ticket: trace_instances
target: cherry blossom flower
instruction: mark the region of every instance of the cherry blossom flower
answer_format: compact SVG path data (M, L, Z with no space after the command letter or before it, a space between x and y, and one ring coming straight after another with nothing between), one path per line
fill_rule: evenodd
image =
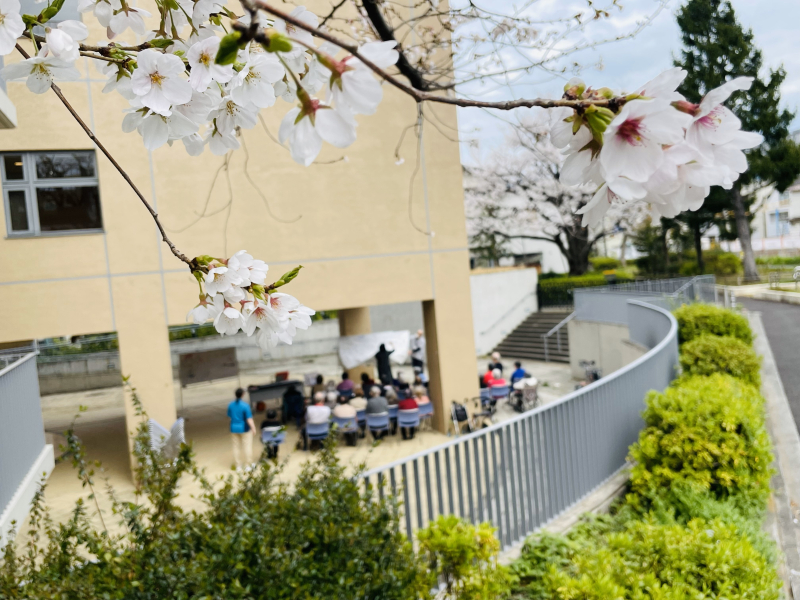
M674 67L663 72L655 78L639 88L633 93L649 98L661 99L671 102L684 100L684 97L676 90L687 76L687 72L679 67Z
M221 130L215 126L207 131L205 141L214 155L221 156L225 155L228 151L238 149L240 145L232 130L228 131Z
M374 114L383 97L383 90L381 85L367 66L353 56L348 56L341 61L329 60L327 65L332 71L330 85L332 96L334 103L345 102L354 112L369 115ZM370 42L365 44L359 49L359 53L366 59L382 68L387 68L395 64L399 57L399 53L395 50L396 42Z
M297 309L293 310L288 313L288 317L285 329L285 334L290 340L296 335L297 329L307 330L311 325L311 318L315 313L316 311L304 305L300 305ZM287 343L291 344L291 340Z
M209 114L209 119L215 120L217 129L222 132L232 132L238 127L249 129L255 127L257 120L256 111L235 102L231 96L227 96L222 99L219 107Z
M245 65L232 81L231 96L236 103L243 106L251 105L261 108L267 108L274 105L276 98L273 84L279 81L284 77L285 71L277 58L272 54L249 52L249 57Z
M205 147L205 141L203 137L197 133L194 133L190 135L183 137L181 141L182 141L186 150L189 155L194 157L202 154Z
M616 177L602 184L590 201L575 213L583 215L582 226L594 225L600 221L613 203L622 203L632 200L639 200L645 197L647 193L644 187L640 184L623 177Z
M657 100L635 100L625 104L619 113L607 127L603 137L603 146L600 152L600 162L610 177L626 177L634 181L645 182L656 170L663 159L663 145L680 143L684 136L684 126L688 125L691 117L673 108L668 102Z
M123 131L128 132L138 130L143 139L145 148L152 151L164 145L171 139L179 139L197 132L198 125L177 111L173 111L171 115L166 117L149 111L145 114L141 111L136 111L127 115L123 121Z
M80 78L80 73L69 63L59 59L49 53L47 44L42 44L39 53L35 56L7 66L0 73L7 80L26 77L26 85L31 92L38 94L47 92L54 80L67 81L73 81Z
M735 91L748 90L753 82L753 77L738 77L709 92L696 107L689 108L693 117L693 121L687 131L686 138L688 142L698 149L701 153L710 158L713 152L710 146L725 144L732 141L741 128L741 122L730 110L721 104Z
M241 313L233 307L228 306L215 317L214 322L214 328L222 335L235 335L241 329L244 324L244 321Z
M290 152L293 159L300 164L308 166L315 160L321 150L323 140L338 148L344 148L355 142L356 134L354 125L343 118L341 114L329 106L321 104L319 100L310 98L306 95L301 94L301 106L291 109L282 120L279 130L279 139L282 144L288 139L290 146Z
M19 0L0 0L0 54L7 54L14 50L17 40L25 31L25 26L20 15L21 8Z
M88 28L82 22L71 20L67 20L58 24L56 28L47 27L46 32L46 42L50 51L55 57L67 62L73 62L79 58L79 42L88 38Z
M135 34L144 35L146 31L146 25L143 18L148 18L152 15L147 11L133 6L133 0L128 0L125 7L122 6L119 0L112 0L112 6L117 9L109 21L108 27L110 31L109 38L124 33L129 27ZM113 5L118 3L119 7Z
M187 58L192 71L189 77L189 82L193 89L199 92L204 92L212 82L227 83L233 78L234 74L232 65L219 65L214 62L220 43L220 38L213 36L199 41L190 47L187 54Z
M262 330L279 331L284 328L287 318L280 318L279 314L274 311L270 305L258 299L248 304L244 311L244 324L243 329L249 337L258 329Z
M133 72L131 84L132 91L141 98L142 104L158 114L169 116L172 104L183 104L189 102L192 97L192 89L187 80L182 78L184 71L184 65L179 57L169 54L163 54L154 49L147 49L138 54L138 68Z
M200 303L187 314L187 321L193 322L198 325L214 319L225 308L224 303L223 295L216 295L212 300L209 296L201 297Z
M290 38L306 44L313 45L314 41L312 34L305 30L297 27L280 19L275 19L274 26L275 30ZM298 6L290 12L290 16L314 28L318 27L319 21L317 15L307 9L303 6ZM299 44L295 44L296 47L290 52L285 54L290 57L299 53L301 54L305 52L304 48Z
M236 272L223 266L219 266L209 270L205 277L205 289L208 294L214 295L219 293L223 293L233 286L241 284L241 279Z
M87 12L92 11L101 26L108 28L111 20L114 14L114 10L121 10L121 4L119 0L80 0L78 7L79 12Z

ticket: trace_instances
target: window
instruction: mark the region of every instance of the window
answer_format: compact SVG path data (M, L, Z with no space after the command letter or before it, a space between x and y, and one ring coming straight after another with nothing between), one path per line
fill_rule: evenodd
M88 232L102 230L102 225L97 174L94 152L72 152L3 153L0 157L8 236L23 236L56 234L68 232Z
M767 237L776 237L787 236L791 234L791 228L789 218L788 211L776 211L769 213L768 220Z

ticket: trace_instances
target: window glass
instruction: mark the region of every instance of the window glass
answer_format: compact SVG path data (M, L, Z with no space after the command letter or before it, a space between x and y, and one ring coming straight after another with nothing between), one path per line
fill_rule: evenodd
M41 187L36 189L40 228L41 232L72 230L100 229L102 226L98 188L94 185L85 187Z
M18 232L28 231L30 228L26 204L25 191L21 190L10 190L8 194L9 209L11 225L11 231Z
M95 177L95 172L94 157L92 154L80 153L40 153L35 155L36 169L36 175L38 179L66 178L83 177Z
M24 180L24 172L22 156L20 155L4 155L5 178L7 181L18 180Z

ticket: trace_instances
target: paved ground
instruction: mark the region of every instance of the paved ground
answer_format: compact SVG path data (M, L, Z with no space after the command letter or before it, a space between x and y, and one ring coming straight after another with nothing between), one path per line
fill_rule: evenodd
M796 423L800 423L800 306L768 301L748 299L737 295L737 302L748 310L760 312L768 340L772 349L780 376Z

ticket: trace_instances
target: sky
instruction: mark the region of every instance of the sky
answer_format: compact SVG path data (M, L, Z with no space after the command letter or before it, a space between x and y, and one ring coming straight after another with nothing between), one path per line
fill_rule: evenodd
M680 33L674 14L684 1L670 0L669 4L635 38L616 42L595 49L585 50L571 58L585 66L580 75L587 83L596 87L606 86L613 89L630 90L643 84L671 66L673 57L680 52ZM739 22L753 31L756 45L762 49L765 66L772 68L782 65L788 73L782 88L782 101L786 108L796 111L800 108L800 0L731 0ZM503 143L506 133L498 119L478 109L459 109L459 125L463 139L475 140L470 144L462 144L462 163L474 164L489 155L493 148ZM588 39L599 39L630 31L658 8L658 0L621 0L623 11L614 10L611 17L587 34ZM532 73L515 82L511 89L503 88L487 93L482 99L500 100L514 97L558 97L569 75L557 78ZM562 15L573 7L586 7L584 0L540 0L534 6L546 16ZM795 118L794 128L800 128L800 118ZM499 3L507 0L490 0Z

